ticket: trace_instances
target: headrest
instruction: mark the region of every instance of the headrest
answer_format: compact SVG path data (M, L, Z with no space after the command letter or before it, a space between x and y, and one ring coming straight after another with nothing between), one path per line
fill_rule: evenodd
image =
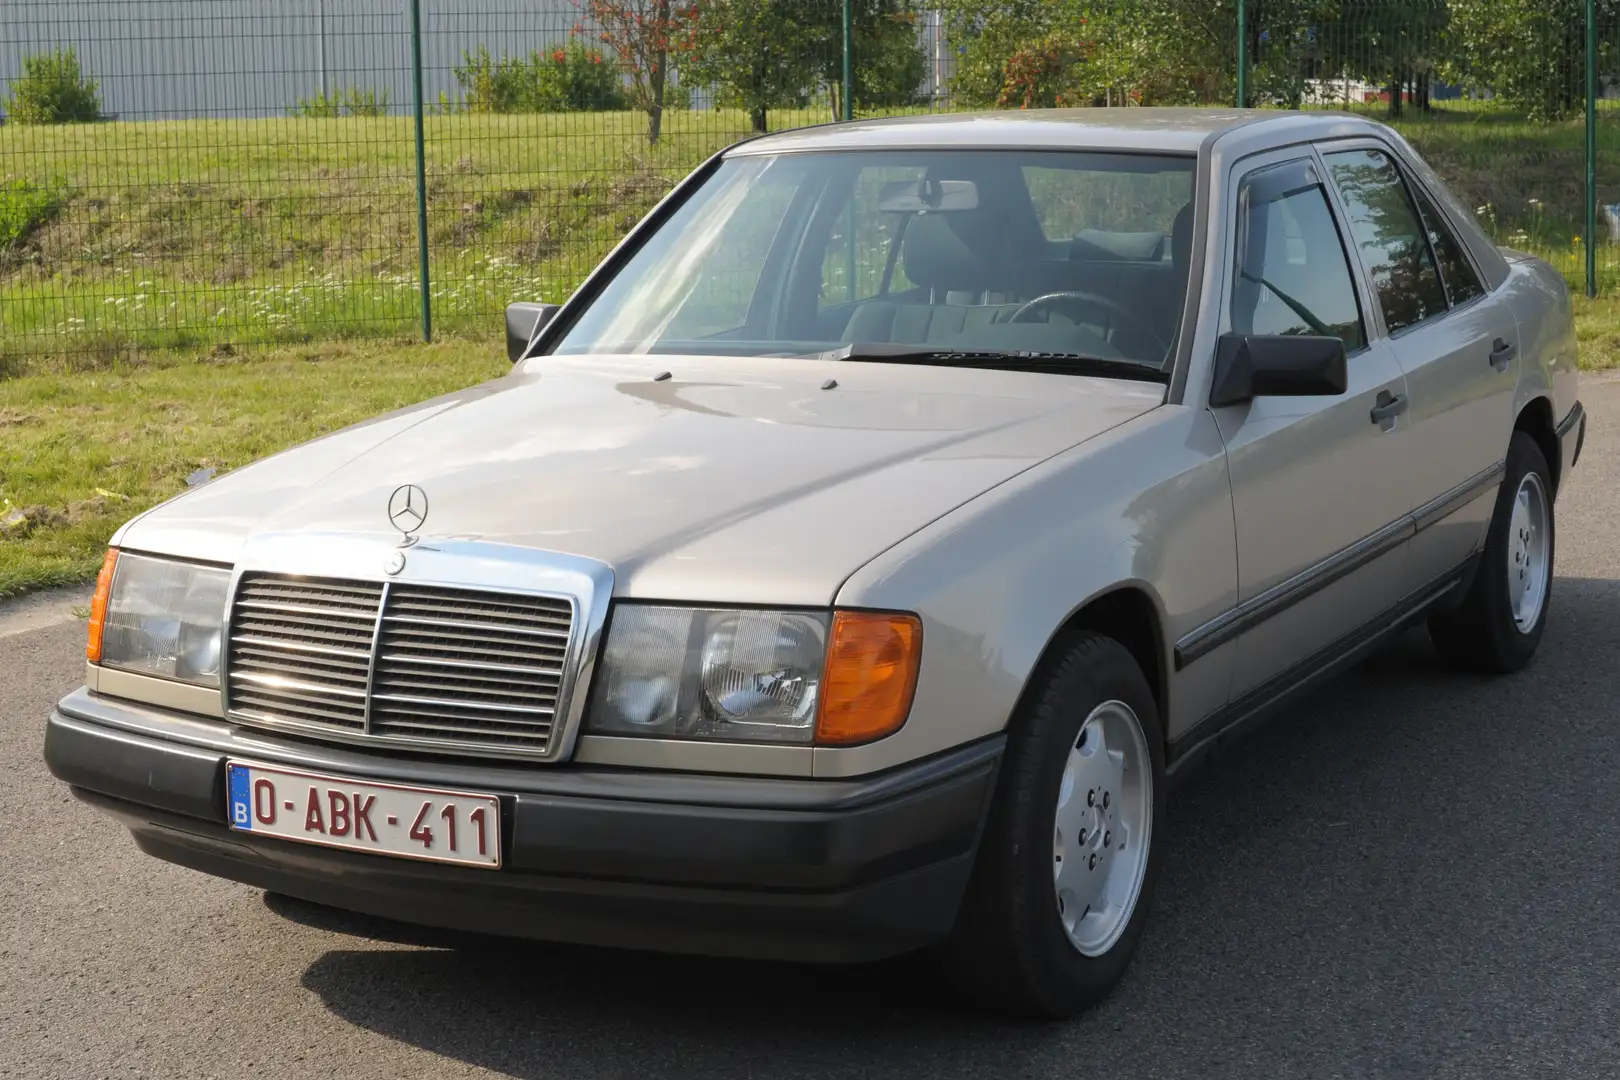
M1010 288L1005 256L1006 238L995 231L994 222L983 210L915 215L907 224L902 243L903 266L907 278L917 285L945 291L1005 291Z
M1124 232L1085 229L1076 234L1070 241L1069 258L1075 261L1157 261L1161 256L1164 235L1158 231Z

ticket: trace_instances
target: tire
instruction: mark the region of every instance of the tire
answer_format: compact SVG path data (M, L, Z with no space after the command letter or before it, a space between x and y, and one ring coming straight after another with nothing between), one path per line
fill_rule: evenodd
M1140 942L1159 870L1165 799L1164 751L1158 711L1146 678L1128 651L1113 639L1087 632L1073 635L1034 678L1009 727L1008 742L973 873L954 930L943 951L946 973L959 992L985 1007L1020 1016L1054 1019L1072 1016L1102 1000L1122 977ZM1120 883L1118 894L1097 893L1098 915L1087 904L1072 936L1064 916L1078 913L1081 902L1069 891L1070 905L1058 897L1068 881L1086 887L1103 880ZM1118 842L1106 828L1107 858L1092 864L1100 840L1073 826L1077 815L1137 833ZM1086 756L1083 729L1091 746L1112 750L1116 742L1127 764L1114 780L1094 770L1107 767L1112 754ZM1109 895L1125 896L1130 879L1139 883L1128 907L1105 902ZM1127 825L1134 807L1146 809L1145 827ZM1105 792L1087 809L1081 787ZM1128 732L1133 723L1141 739L1132 749ZM1082 951L1081 940L1089 940L1089 955ZM1094 730L1107 737L1091 742Z
M1441 657L1453 666L1477 672L1503 674L1521 669L1534 654L1542 636L1550 607L1556 534L1551 473L1540 447L1528 433L1515 430L1510 443L1504 480L1498 493L1483 553L1466 596L1458 607L1429 619L1429 635ZM1542 578L1533 616L1524 601L1515 613L1516 583L1525 575ZM1527 521L1524 509L1516 505L1522 498L1539 499L1542 510L1540 522ZM1528 523L1530 544L1525 544Z

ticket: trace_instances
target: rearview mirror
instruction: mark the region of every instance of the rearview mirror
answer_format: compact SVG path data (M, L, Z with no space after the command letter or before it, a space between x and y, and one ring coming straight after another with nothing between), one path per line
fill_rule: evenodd
M560 309L559 305L541 303L515 302L507 306L505 316L507 350L510 362L515 363L522 358L535 337Z
M885 183L879 192L879 211L886 213L962 212L976 209L980 203L976 183L968 180L939 180L926 178L915 181L905 180Z
M1348 390L1346 356L1342 339L1333 336L1257 335L1227 333L1218 340L1210 403L1213 408L1242 403L1259 396L1336 396Z

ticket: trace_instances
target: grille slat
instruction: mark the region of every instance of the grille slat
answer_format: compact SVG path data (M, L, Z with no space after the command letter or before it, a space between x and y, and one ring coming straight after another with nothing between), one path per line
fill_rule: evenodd
M424 616L391 613L384 618L387 623L401 626L430 627L437 633L450 635L457 630L473 631L480 636L488 635L497 628L497 624L482 624L474 622L455 620L438 620ZM524 637L544 637L566 643L569 635L566 629L553 629L549 627L528 627L515 624L507 625L503 623L498 625L499 632L506 635L522 635L513 637L514 643L525 643Z
M422 722L414 720L395 720L393 725L404 733L418 733L431 737L449 737L459 740L466 740L470 736L478 737L479 741L500 742L519 742L543 746L549 738L549 729L532 733L510 728L491 728L454 724L439 724Z
M548 717L554 712L550 704L504 704L486 700L470 706L464 699L428 697L396 693L374 694L372 699L374 712L380 712L379 705L391 707L404 707L405 711L428 712L449 717L472 711L496 713L510 713L517 717L544 715Z
M451 642L427 635L400 633L385 625L383 632L387 648L397 653L409 650L419 650L427 658L461 659L492 656L501 658L499 663L518 662L517 666L527 666L524 661L554 661L559 659L558 650L542 649L523 650L508 646L501 642L494 642L482 647L469 641Z
M362 731L364 727L363 709L348 713L334 709L321 707L288 699L281 695L270 695L259 693L243 693L233 700L233 714L255 715L271 720L286 718L299 721L312 720L328 723L347 730Z
M343 624L328 620L293 621L289 619L270 622L252 618L242 618L239 628L246 634L274 639L297 641L313 639L318 643L323 643L342 648L369 647L371 629L357 624Z
M503 692L503 688L520 690L531 689L542 691L555 688L560 679L555 672L547 673L550 669L534 669L542 674L510 674L485 668L481 669L462 664L451 666L418 664L414 661L391 661L384 656L378 660L377 671L388 673L391 678L405 682L412 680L424 680L430 682L447 682L459 685L468 684L475 689L481 685L493 692Z
M313 701L322 701L328 695L335 695L364 702L366 691L363 684L358 688L331 682L319 682L278 673L252 670L240 670L235 673L235 678L252 686L292 697L305 697Z
M454 669L495 672L500 673L504 676L517 677L533 676L558 678L561 674L560 668L488 663L481 663L460 658L453 658L396 652L379 654L379 663L407 663Z
M281 655L288 651L319 657L319 662L343 663L352 660L357 661L362 669L369 666L369 651L336 647L249 634L235 634L233 626L233 645L240 647L243 652L274 651Z
M253 598L239 601L238 606L256 613L264 612L271 613L261 617L272 618L277 614L304 615L323 617L337 615L346 617L349 613L347 607L325 606L297 603L284 600L272 600ZM369 622L375 618L375 602L370 609L355 605L352 613L355 620L360 623Z
M313 670L340 681L357 681L363 687L367 680L368 661L302 653L291 654L273 649L253 646L239 649L238 661L245 668L258 671L272 671L296 676L305 674Z
M231 717L245 724L298 724L303 731L325 727L340 739L369 738L385 744L433 743L431 748L475 755L483 751L544 755L550 746L574 622L573 605L564 599L451 588L357 582L245 575L233 606L227 677Z
M389 671L389 685L394 698L424 698L437 699L447 694L454 696L474 692L482 695L492 702L497 701L519 704L527 702L539 707L550 707L555 702L556 688L537 685L532 687L519 684L493 685L465 683L426 679Z
M536 630L549 631L566 636L572 627L568 617L543 616L531 617L499 610L482 610L449 604L438 612L419 603L401 603L390 607L391 615L403 619L427 619L438 622L437 615L442 613L446 620L466 622L519 631Z

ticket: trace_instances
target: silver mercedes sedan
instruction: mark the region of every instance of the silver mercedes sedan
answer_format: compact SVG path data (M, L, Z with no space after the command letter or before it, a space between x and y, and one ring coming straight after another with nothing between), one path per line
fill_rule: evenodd
M1497 248L1399 135L1367 119L1323 113L1094 109L879 120L786 132L732 146L680 183L561 307L519 302L506 313L512 373L251 464L134 519L113 537L92 610L86 683L49 716L44 753L56 777L125 824L149 855L318 903L442 927L651 949L827 961L863 961L927 947L964 992L1002 1011L1065 1017L1105 996L1139 947L1162 860L1169 783L1210 750L1419 622L1447 664L1508 674L1532 659L1552 605L1556 495L1584 440L1570 299L1561 276L1531 257Z

